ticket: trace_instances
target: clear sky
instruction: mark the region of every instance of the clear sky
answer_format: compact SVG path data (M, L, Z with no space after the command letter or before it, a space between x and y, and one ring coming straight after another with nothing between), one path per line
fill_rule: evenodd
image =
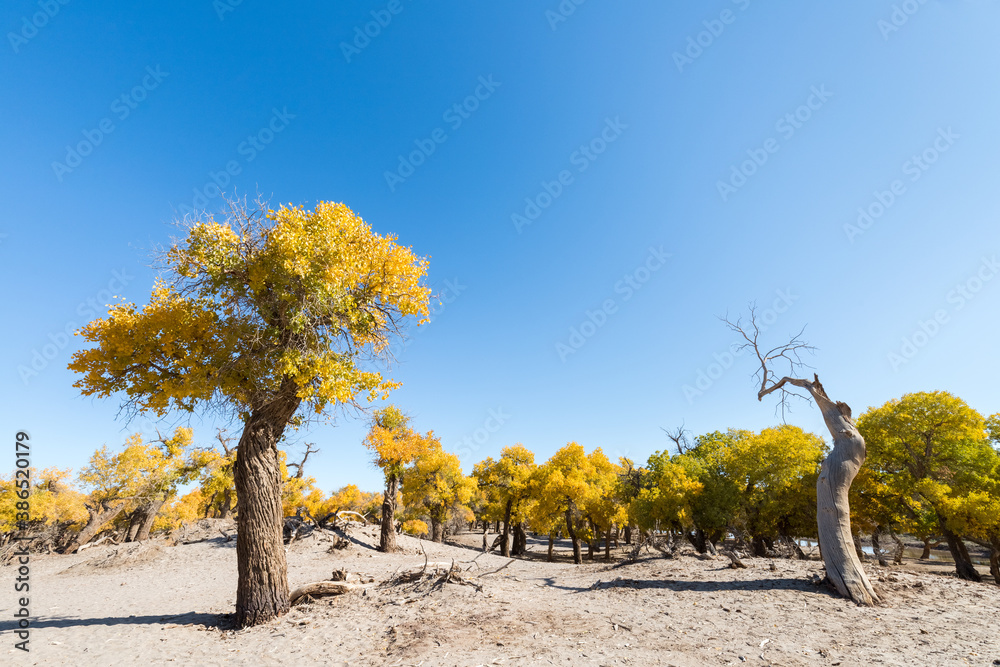
M66 366L80 342L63 334L97 315L113 294L144 303L154 278L150 256L176 232L171 223L193 208L220 209L219 192L261 193L277 202L343 201L381 232L431 257L429 283L443 298L432 323L414 331L389 374L405 384L393 397L421 430L433 429L467 466L520 441L543 460L568 441L641 460L669 444L661 428L683 424L696 434L729 427L758 429L777 423L774 401L757 402L749 357L726 357L734 338L718 318L756 301L776 343L801 329L818 350L811 361L829 393L860 411L911 391L949 390L985 414L1000 411L996 344L1000 313L1000 168L999 3L983 0L766 3L754 0L679 3L552 0L499 3L389 1L284 4L231 0L120 5L72 0L8 0L0 11L2 76L0 270L7 285L0 400L5 428L32 431L35 464L79 468L100 444L119 445L129 433L188 421L121 420L117 401L82 398ZM322 448L309 470L327 491L351 482L375 490L381 483L362 446L364 419L346 417L296 436L291 456L308 440ZM787 419L826 436L818 410L803 403ZM194 418L196 441L209 443L214 424Z

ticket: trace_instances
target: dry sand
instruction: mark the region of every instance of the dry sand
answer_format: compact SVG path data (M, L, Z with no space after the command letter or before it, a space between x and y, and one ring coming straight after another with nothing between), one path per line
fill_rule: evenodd
M313 536L288 548L290 586L328 579L336 568L375 579L355 592L298 606L282 619L244 631L227 630L235 600L236 568L235 541L226 541L212 526L205 541L168 547L164 541L118 547L101 545L75 555L32 557L32 628L30 654L13 649L13 567L0 568L5 593L0 600L0 625L8 664L59 665L641 665L1000 665L1000 589L991 584L972 584L947 576L898 568L868 568L886 601L881 607L863 609L833 595L820 580L821 563L747 558L747 570L731 570L723 558L702 560L688 553L672 560L646 554L633 564L594 562L577 567L566 561L518 560L493 575L508 559L479 553L475 548L422 542L432 561L460 561L464 576L482 585L482 590L450 583L424 591L413 584L386 585L394 573L424 564L418 539L400 537L405 553L385 555L373 550L378 535L373 527L353 529L351 547L328 554L331 542ZM478 546L482 536L469 534L457 541Z

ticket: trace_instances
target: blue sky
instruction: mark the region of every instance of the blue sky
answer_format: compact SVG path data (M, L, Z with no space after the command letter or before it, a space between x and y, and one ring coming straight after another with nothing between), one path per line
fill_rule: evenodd
M433 429L468 465L521 441L543 459L570 440L641 460L669 444L661 428L684 424L696 434L731 427L759 429L777 423L773 401L756 402L749 357L727 357L733 336L718 319L756 301L776 343L801 330L818 351L811 361L830 394L860 411L910 391L949 390L985 414L1000 411L995 344L1000 315L998 208L1000 5L987 1L797 3L793 6L747 0L698 3L628 2L419 3L406 0L348 3L176 2L165 6L97 7L73 0L10 1L0 10L3 110L0 186L6 212L0 227L0 255L7 291L1 400L6 428L32 431L35 464L79 468L101 444L117 445L130 432L178 424L120 420L117 401L81 398L66 365L80 341L62 334L92 318L113 294L144 303L154 278L150 257L176 230L170 224L195 206L219 210L219 192L261 193L277 202L344 201L381 233L391 232L431 261L429 284L445 298L432 323L415 331L389 373L405 384L393 397L421 430ZM381 483L362 446L364 419L342 417L294 438L292 456L309 440L322 448L309 470L327 491L351 482L375 490ZM788 421L826 435L818 410L802 403ZM209 443L215 424L194 417L196 441Z

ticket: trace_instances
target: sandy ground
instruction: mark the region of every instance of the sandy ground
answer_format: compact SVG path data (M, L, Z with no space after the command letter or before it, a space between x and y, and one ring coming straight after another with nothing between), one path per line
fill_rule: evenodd
M13 567L0 568L3 589L0 628L6 664L57 665L650 665L1000 665L1000 589L991 584L970 584L948 576L899 568L869 568L885 599L883 606L863 609L835 596L820 582L821 563L747 558L748 570L731 570L723 558L703 560L689 554L670 560L645 554L634 564L594 562L577 567L566 561L518 560L496 573L509 560L458 545L423 544L432 561L459 561L464 577L481 585L481 590L457 584L388 584L394 573L424 565L419 540L401 537L402 554L385 555L375 551L376 529L357 528L349 548L329 553L330 541L312 537L288 547L290 586L328 579L339 568L375 579L352 593L298 606L282 619L241 632L228 629L235 598L236 570L235 542L220 537L183 545L98 546L73 556L33 556L31 568L33 622L29 655L13 648ZM478 546L482 535L469 535L457 541Z

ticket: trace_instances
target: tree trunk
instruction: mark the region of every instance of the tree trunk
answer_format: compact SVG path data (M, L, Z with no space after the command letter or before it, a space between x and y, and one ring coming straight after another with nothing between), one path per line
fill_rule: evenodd
M902 565L902 562L905 546L903 542L895 532L890 524L889 530L889 534L896 544L896 548L893 559L894 564L898 565Z
M888 567L888 562L881 548L879 537L880 531L880 527L877 527L873 530L871 538L874 555L880 566L884 567Z
M206 504L205 509L204 516L203 518L207 519L212 510L212 507L214 503L217 493L213 493Z
M223 497L221 507L220 506L219 518L224 519L228 519L232 511L232 495L231 490L227 488L223 493Z
M398 476L391 472L386 472L386 486L382 506L381 527L379 551L386 553L394 553L397 549L395 527L395 502L398 489Z
M990 545L991 545L990 558L990 571L996 583L1000 586L1000 539L992 539Z
M237 518L237 559L238 581L236 601L236 626L243 628L267 622L286 613L289 608L289 595L286 558L283 542L283 513L282 509L280 461L277 443L300 403L294 381L285 379L278 393L269 403L253 410L244 428L237 451L235 466L235 485L240 508Z
M866 562L866 557L859 537L856 533L852 535L852 540L854 549L857 557L861 563Z
M113 505L108 501L102 501L96 507L88 505L86 506L89 516L87 523L65 549L63 553L75 553L82 545L89 543L105 524L115 518L125 506L124 502Z
M610 551L611 547L611 530L610 525L605 533L605 550L604 561L611 561L611 555Z
M699 554L704 554L708 551L707 544L707 540L704 531L697 528L691 540Z
M573 527L572 505L566 508L565 516L567 527L567 531L570 537L572 543L574 564L580 565L583 562L581 552L580 543L574 525Z
M631 525L624 526L624 539L626 545L632 545L632 529Z
M165 502L165 498L146 502L137 507L130 517L125 542L135 542L147 540L156 517Z
M523 556L526 552L526 546L527 536L523 526L523 522L518 522L514 528L514 545L512 555L517 556Z
M508 499L505 509L504 521L504 525L501 543L501 555L504 557L510 557L510 524L512 509L512 499Z
M944 527L944 520L939 518L943 533L952 556L955 562L957 576L961 579L977 582L981 582L982 578L972 562L965 545L962 539L950 530Z
M435 519L432 515L431 519L432 537L432 541L438 543L443 543L445 528L445 522L439 519L441 518Z
M763 537L757 536L752 537L752 552L754 557L767 557L767 551Z
M817 513L818 535L827 576L839 592L859 604L870 606L877 602L878 598L854 550L850 520L849 493L850 487L866 457L866 448L864 440L851 417L851 410L846 404L831 402L816 377L814 385L810 382L810 391L820 407L826 424L833 438L833 448L822 464L817 484Z
M550 533L548 538L547 562L554 562L554 536Z

